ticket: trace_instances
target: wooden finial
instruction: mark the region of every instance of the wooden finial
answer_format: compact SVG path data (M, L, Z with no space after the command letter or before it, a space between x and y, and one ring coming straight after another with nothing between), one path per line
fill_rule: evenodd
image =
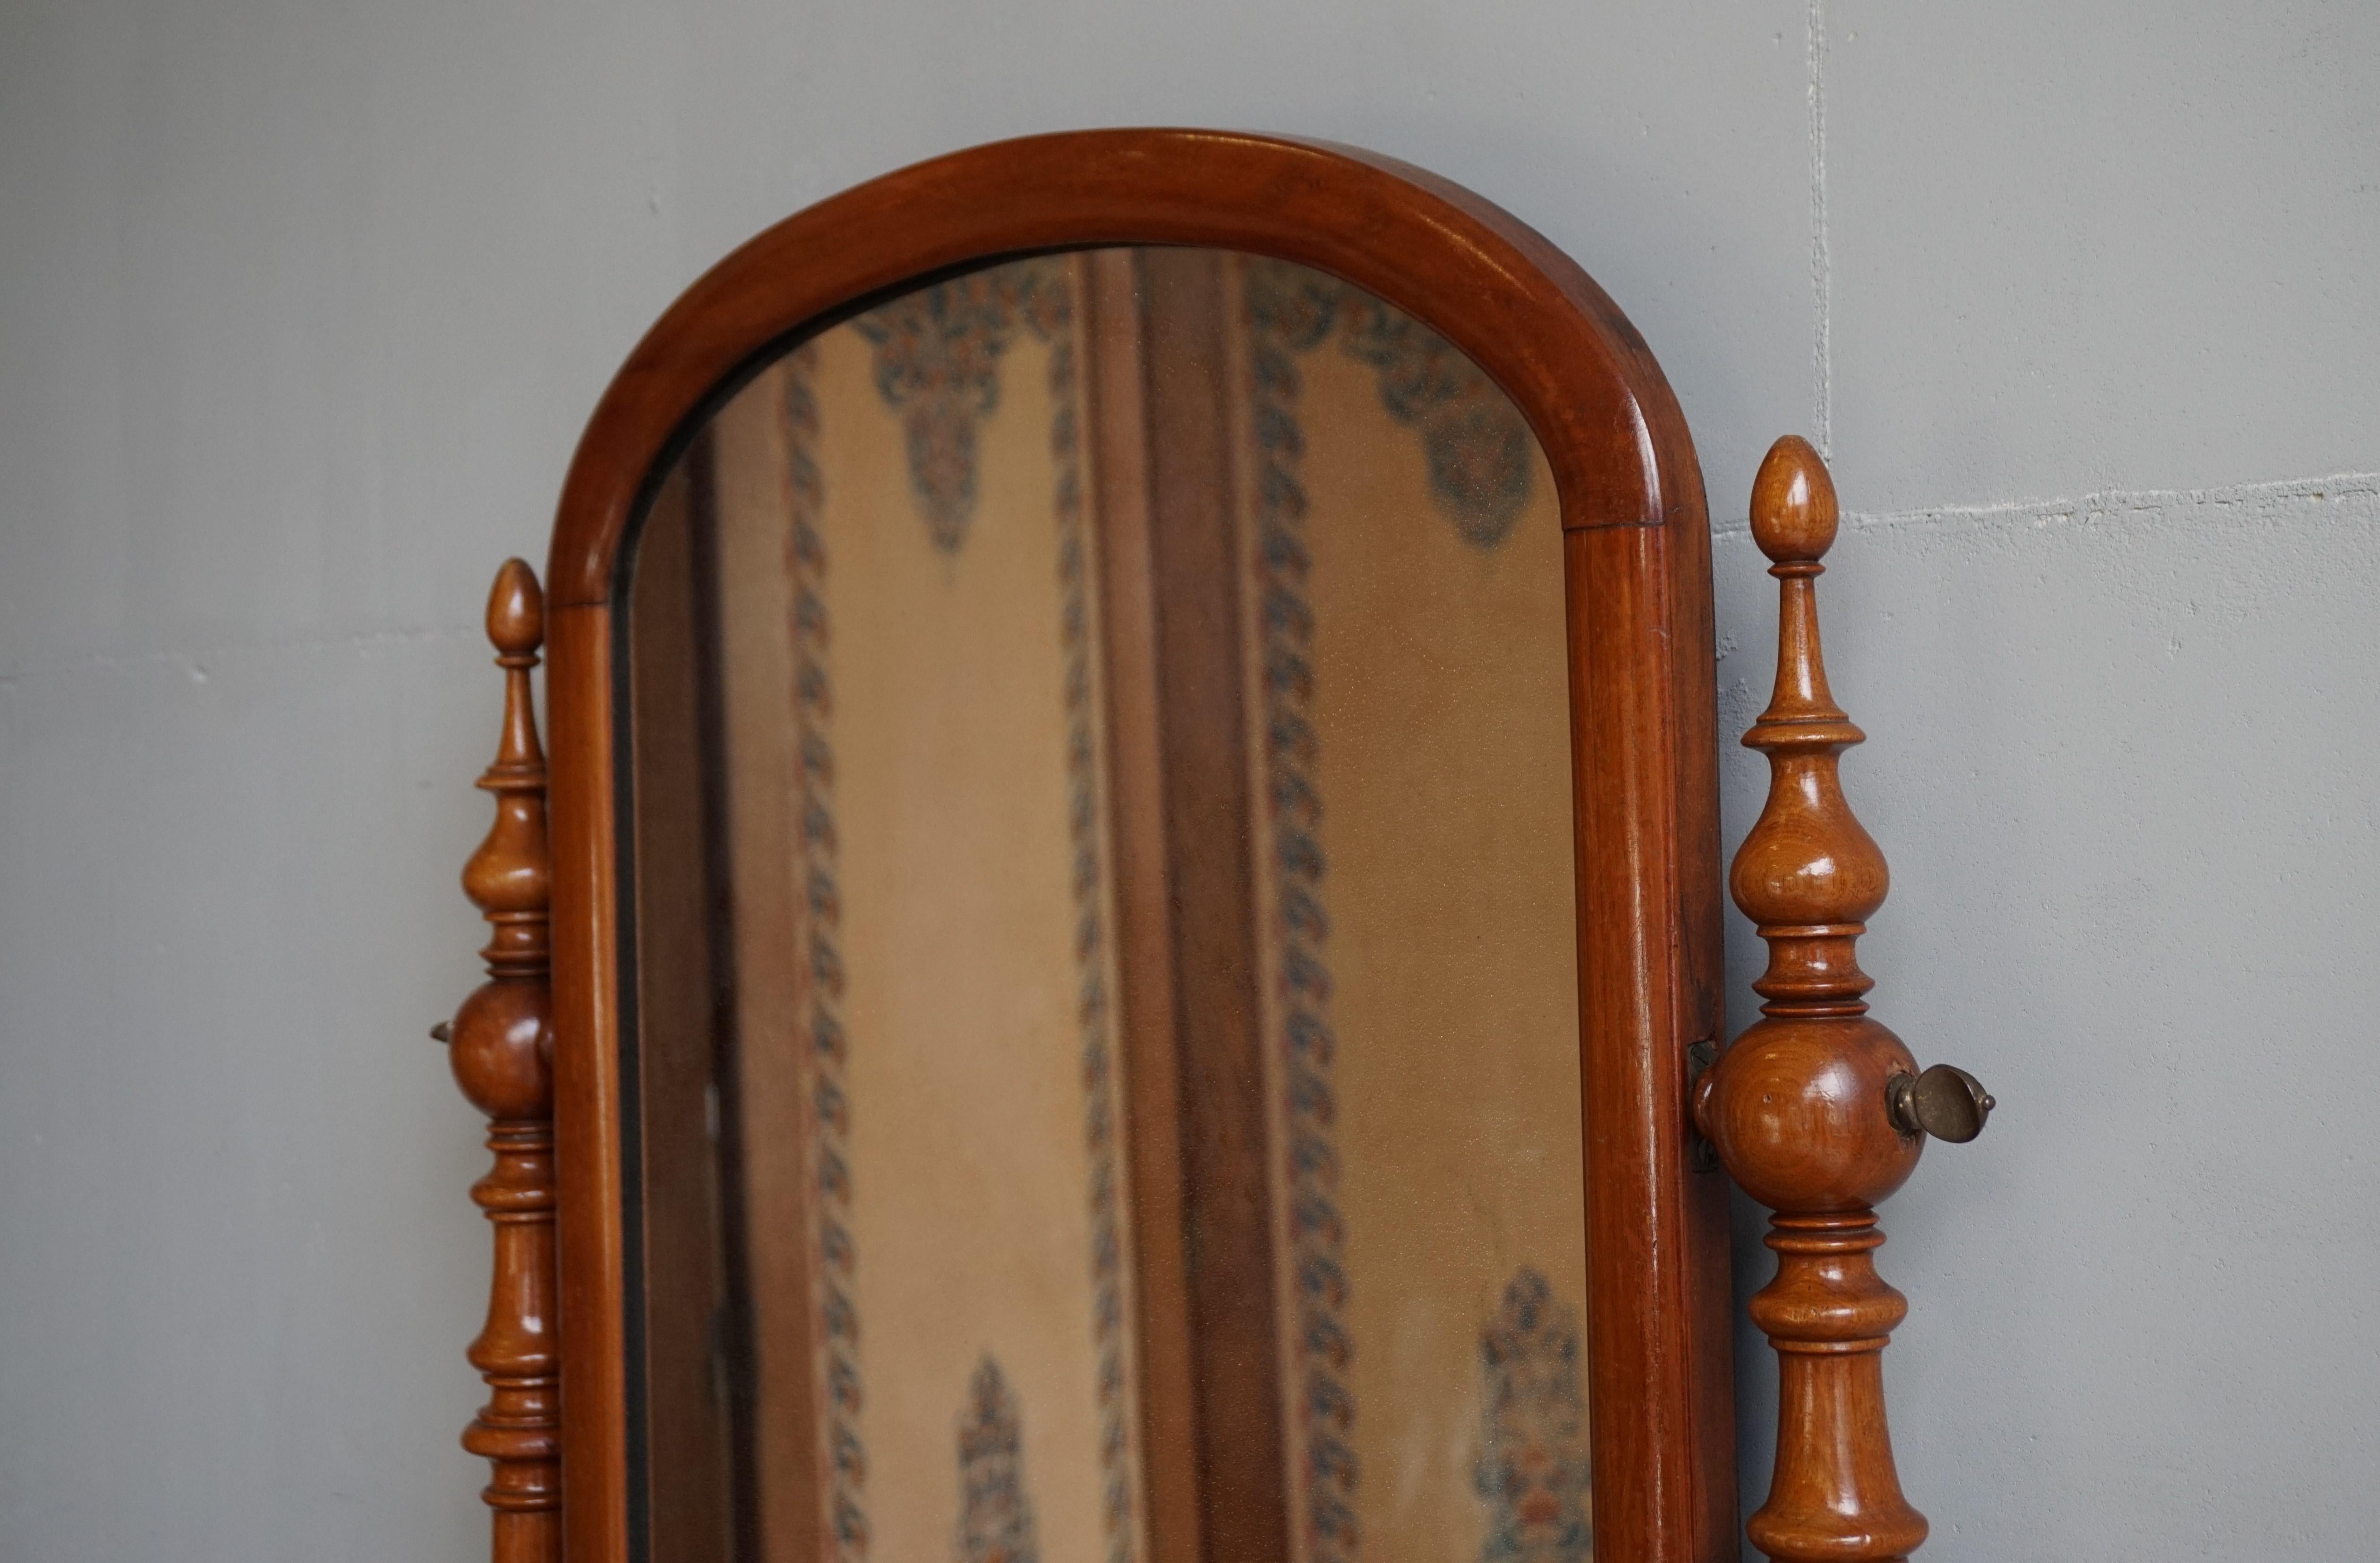
M463 871L464 889L492 925L492 939L481 952L490 975L443 1030L463 1093L492 1120L488 1145L496 1164L473 1188L473 1197L494 1225L494 1272L486 1325L468 1354L492 1389L490 1401L463 1435L464 1448L492 1461L493 1476L482 1497L493 1509L493 1563L556 1563L560 1554L559 1362L555 1336L554 1169L552 1111L549 911L551 880L545 809L546 768L535 721L530 676L542 638L542 597L530 566L513 558L497 574L487 608L486 627L505 674L505 703L497 757L477 783L495 795L495 823Z
M528 658L532 666L543 637L543 605L541 589L530 564L516 556L505 561L493 580L486 611L486 632L503 658Z
M1833 484L1816 452L1800 437L1789 436L1773 444L1755 480L1751 515L1753 535L1780 583L1779 646L1773 697L1742 742L1769 757L1773 775L1767 806L1734 859L1730 888L1740 909L1755 922L1770 948L1769 970L1754 987L1769 1002L1764 1013L1786 1008L1859 1013L1859 997L1874 985L1856 965L1855 940L1888 893L1888 873L1881 851L1858 822L1840 789L1838 756L1865 738L1832 698L1824 670L1815 585L1838 528Z
M1774 563L1817 564L1836 539L1839 516L1836 494L1829 473L1815 448L1800 436L1788 435L1773 443L1755 477L1751 507L1751 526L1755 542Z
M544 977L549 964L547 921L550 889L545 813L546 763L537 730L529 672L537 665L543 627L542 592L529 565L517 558L507 560L494 578L486 611L486 630L505 675L505 699L498 754L477 785L497 796L496 822L464 870L464 891L493 926L494 937L483 952L492 976Z
M1871 980L1858 967L1855 943L1889 887L1886 861L1842 796L1838 771L1840 752L1864 740L1827 687L1814 585L1838 530L1835 491L1822 461L1806 441L1788 436L1771 447L1753 487L1751 530L1781 586L1779 657L1774 697L1742 740L1771 763L1769 796L1731 866L1730 891L1769 947L1767 969L1755 984L1764 1012L1696 1083L1694 1120L1737 1182L1775 1212L1767 1244L1780 1256L1777 1277L1751 1301L1751 1313L1780 1356L1779 1430L1771 1494L1747 1525L1753 1543L1779 1563L1881 1563L1904 1557L1925 1539L1926 1522L1900 1493L1887 1429L1879 1353L1908 1303L1876 1274L1872 1254L1883 1242L1873 1209L1914 1170L1926 1134L1972 1139L1992 1104L1969 1076L1942 1065L1921 1075L1901 1040L1866 1014Z

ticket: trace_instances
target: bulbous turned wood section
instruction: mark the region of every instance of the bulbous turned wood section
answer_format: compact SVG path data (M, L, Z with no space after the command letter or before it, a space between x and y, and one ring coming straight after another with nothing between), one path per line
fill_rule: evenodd
M498 756L477 783L495 797L495 823L463 871L463 888L492 925L492 938L482 952L490 976L436 1034L448 1042L455 1074L465 1095L489 1118L493 1167L471 1193L494 1227L494 1268L486 1325L468 1354L491 1388L490 1400L463 1434L464 1448L492 1461L492 1479L481 1496L492 1510L493 1563L553 1563L560 1556L559 1360L555 1337L555 1176L553 1157L546 765L536 725L529 678L543 635L543 600L531 567L516 558L502 566L491 593L485 624L505 674L505 701Z
M1888 1433L1879 1355L1908 1303L1876 1274L1872 1255L1884 1240L1872 1207L1899 1188L1916 1166L1927 1134L1972 1139L1993 1104L1968 1075L1944 1065L1921 1074L1902 1041L1865 1013L1872 980L1859 969L1855 943L1888 891L1887 862L1842 797L1837 768L1841 752L1864 739L1829 694L1821 652L1814 584L1837 531L1836 496L1823 462L1805 441L1789 436L1772 446L1755 481L1751 529L1780 584L1779 650L1774 697L1742 740L1767 757L1773 772L1766 807L1733 860L1730 892L1769 946L1768 968L1755 984L1764 1012L1696 1083L1694 1120L1735 1181L1775 1213L1767 1243L1779 1256L1777 1277L1752 1300L1749 1311L1780 1356L1779 1430L1771 1493L1747 1526L1754 1545L1779 1563L1866 1563L1904 1557L1925 1539L1926 1521L1901 1495Z

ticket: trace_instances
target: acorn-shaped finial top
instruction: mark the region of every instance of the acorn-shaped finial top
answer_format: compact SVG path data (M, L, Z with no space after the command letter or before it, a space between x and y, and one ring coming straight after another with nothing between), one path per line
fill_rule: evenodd
M1750 527L1757 546L1775 564L1815 564L1824 557L1838 534L1837 495L1823 459L1805 439L1790 434L1774 442L1757 472L1751 500Z
M518 557L508 559L501 567L492 585L486 611L486 631L491 641L505 657L528 657L541 646L543 609L541 589L531 566Z

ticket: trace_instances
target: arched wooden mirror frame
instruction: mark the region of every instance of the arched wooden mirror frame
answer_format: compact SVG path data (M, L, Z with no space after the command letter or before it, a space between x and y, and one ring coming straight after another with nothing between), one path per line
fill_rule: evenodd
M1478 197L1397 162L1342 148L1254 135L1156 129L1055 134L973 149L889 175L798 213L743 246L689 288L634 350L591 416L562 494L547 582L552 773L554 1120L558 1152L564 1551L573 1563L625 1563L631 1553L622 1077L625 866L619 625L631 533L658 477L727 392L788 342L907 283L999 257L1099 246L1197 245L1277 257L1337 275L1427 323L1494 377L1536 430L1559 490L1568 603L1588 1229L1588 1379L1597 1555L1630 1563L1708 1563L1737 1552L1726 1183L1698 1163L1687 1107L1690 1047L1719 1036L1720 942L1709 541L1701 478L1680 408L1644 342L1594 282L1543 237ZM1200 1544L1151 1513L1158 1557L1249 1563L1210 1521ZM1228 1436L1202 1399L1170 1411L1194 1441Z

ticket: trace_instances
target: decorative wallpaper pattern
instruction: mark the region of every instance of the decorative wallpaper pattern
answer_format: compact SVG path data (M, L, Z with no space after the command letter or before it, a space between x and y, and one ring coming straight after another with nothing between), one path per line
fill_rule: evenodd
M1104 1563L1131 1563L1137 1550L1129 1407L1122 1206L1097 719L1096 631L1081 433L1073 265L1062 260L1029 260L953 279L897 298L851 322L870 346L871 381L886 406L900 416L911 491L934 549L952 558L961 553L977 508L979 425L999 407L1002 358L1021 330L1048 344L1053 517L1062 661L1077 1057L1089 1167L1088 1206ZM802 819L820 1133L820 1322L833 1412L827 1430L834 1474L830 1527L839 1563L856 1563L868 1551L857 1316L844 1286L853 1267L844 1032L832 1000L841 990L832 800L833 761L825 729L831 706L824 551L815 521L823 500L816 456L818 409L798 370L786 404L796 491L792 497ZM977 1405L1006 1381L989 1357L976 1377ZM1030 1511L1023 1511L1026 1549L961 1553L1031 1563Z
M913 492L934 545L951 554L962 548L976 505L979 425L999 405L999 362L1022 326L1049 340L1069 318L1069 270L1062 261L1028 260L977 272L911 292L856 319L853 325L874 345L874 382L887 405L901 412Z
M1021 1406L994 1359L987 1354L971 1378L957 1433L960 1509L955 1553L957 1563L1039 1563L1033 1510L1025 1483L1021 1453Z
M1291 263L1267 260L1250 262L1247 286L1252 309L1261 316L1279 353L1313 350L1336 333L1347 353L1376 370L1382 404L1397 419L1420 432L1429 469L1433 499L1463 538L1485 550L1500 544L1530 501L1535 440L1520 412L1469 357L1420 322L1361 289ZM1294 428L1280 431L1295 440Z
M1538 1270L1502 1257L1475 1281L1503 1293L1474 1374L1470 1332L1395 1265L1423 1259L1467 1267L1483 1249L1518 1241L1534 1256L1549 1214L1512 1144L1467 1152L1433 1138L1433 1123L1494 1120L1480 1100L1446 1118L1414 1100L1415 1090L1556 1093L1574 1039L1568 947L1516 936L1514 904L1472 909L1460 889L1434 889L1415 854L1454 878L1525 860L1566 798L1556 781L1506 807L1403 827L1396 810L1459 797L1464 775L1492 785L1491 754L1535 757L1560 732L1494 714L1515 698L1506 679L1560 668L1559 562L1535 436L1503 394L1459 349L1387 304L1333 278L1284 262L1250 258L1237 265L1245 357L1243 440L1255 713L1270 903L1268 1025L1281 1120L1287 1410L1301 1556L1308 1563L1355 1563L1374 1529L1373 1552L1480 1548L1483 1563L1584 1563L1591 1548L1577 1325ZM1390 1002L1427 952L1409 918L1418 912L1453 920L1496 970L1487 1011ZM1401 702L1348 648L1391 636L1428 686ZM1510 1098L1501 1131L1560 1154L1562 1126ZM1526 669L1500 635L1489 650L1464 638L1480 623L1541 634L1548 654ZM1475 1041L1496 1049L1470 1081L1448 1076L1438 1060ZM1394 441L1418 434L1420 461L1390 443L1395 476L1352 447L1364 439ZM1528 904L1560 903L1567 870L1528 882ZM1435 1239L1373 1225L1386 1218L1456 1223ZM1485 1438L1475 1461L1448 1447L1475 1417ZM1462 732L1461 757L1413 758ZM1448 570L1471 551L1496 556L1493 568ZM1462 709L1429 717L1430 700L1449 697ZM1454 615L1408 626L1399 613ZM1355 768L1329 783L1330 760Z
M1034 301L1035 329L1050 339L1050 448L1057 477L1053 497L1064 664L1071 881L1075 908L1078 1036L1091 1180L1088 1192L1103 1495L1102 1512L1108 1563L1130 1563L1135 1549L1126 1387L1123 1242L1107 936L1094 657L1096 634L1089 585L1092 563L1086 521L1080 425L1070 269L1062 262L1035 261L1002 269L1043 273L1016 290Z
M867 1556L869 1535L864 1503L867 1460L858 1427L864 1399L859 1359L859 1319L848 1290L856 1261L851 1218L853 1192L849 1165L850 1108L845 1078L849 1045L840 1008L845 982L839 939L841 904L836 875L831 624L825 588L829 563L818 522L824 496L816 451L820 415L811 380L817 352L808 346L795 354L786 380L783 409L789 454L787 570L793 581L798 841L804 919L807 1014L817 1143L815 1179L819 1286L817 1301L827 1397L824 1427L830 1467L826 1541L838 1563L857 1563Z
M1295 414L1299 382L1295 356L1324 339L1341 305L1340 285L1301 269L1257 260L1248 266L1245 292L1254 461L1253 507L1266 806L1276 880L1281 1061L1286 1090L1286 1204L1295 1317L1292 1329L1300 1483L1306 1545L1312 1563L1351 1563L1360 1541L1354 1499L1359 1473L1351 1437L1355 1404L1343 1376L1353 1350L1345 1317L1344 1225L1339 1205L1330 973L1313 704L1313 612L1307 600L1306 497L1298 479L1304 442Z
M1556 1300L1544 1275L1524 1266L1506 1287L1500 1307L1480 1334L1480 1361L1483 1383L1482 1447L1475 1482L1490 1513L1481 1563L1586 1563L1593 1547L1585 1501L1590 1477L1581 1384L1579 1327L1575 1311Z

